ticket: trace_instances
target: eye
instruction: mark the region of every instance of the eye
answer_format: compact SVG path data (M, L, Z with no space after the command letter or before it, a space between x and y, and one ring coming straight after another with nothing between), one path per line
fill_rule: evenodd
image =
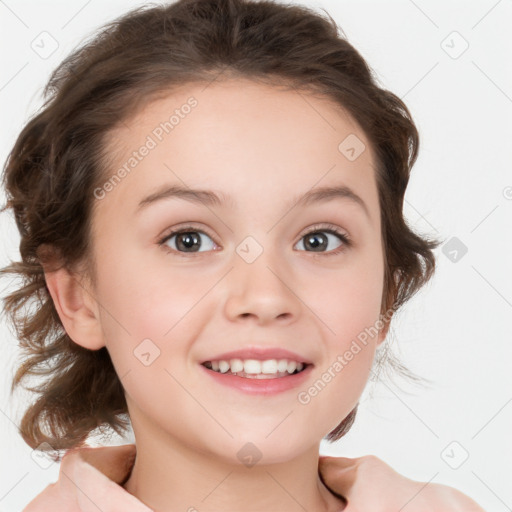
M352 243L348 235L342 232L341 232L336 226L328 224L330 225L319 225L315 226L307 233L303 235L299 243L308 252L315 252L328 253L329 256L338 254L352 245ZM335 243L336 239L342 243L330 250L328 249L329 243ZM311 248L311 251L310 251L306 248Z
M178 230L175 230L167 234L163 239L159 241L159 245L165 245L174 252L193 253L209 251L214 249L217 246L210 236L205 232L193 227L185 227ZM204 243L204 239L210 240L210 243Z
M187 226L173 230L157 243L161 246L165 246L168 252L172 252L183 256L196 253L205 252L218 249L217 245L209 234L192 226ZM325 253L326 256L335 255L343 251L352 246L351 238L336 226L330 224L326 225L315 225L302 237L299 243L308 252ZM328 249L329 244L335 243L336 239L342 243L332 249Z

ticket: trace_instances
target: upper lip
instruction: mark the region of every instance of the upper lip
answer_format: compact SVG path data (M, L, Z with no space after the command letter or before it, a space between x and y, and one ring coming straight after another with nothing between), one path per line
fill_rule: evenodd
M213 356L201 362L202 365L207 361L217 361L224 360L228 361L232 359L254 359L262 361L272 359L286 359L304 363L307 364L312 364L309 359L294 352L286 349L280 348L259 347L251 347L232 351Z

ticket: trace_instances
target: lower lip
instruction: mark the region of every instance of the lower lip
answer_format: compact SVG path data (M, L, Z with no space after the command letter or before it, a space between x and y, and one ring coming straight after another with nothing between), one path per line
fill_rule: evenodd
M300 386L309 377L314 365L308 365L304 370L299 373L283 377L267 379L254 379L246 378L230 374L225 374L211 370L202 365L200 365L203 370L217 382L221 384L249 394L264 395L272 395L286 391Z

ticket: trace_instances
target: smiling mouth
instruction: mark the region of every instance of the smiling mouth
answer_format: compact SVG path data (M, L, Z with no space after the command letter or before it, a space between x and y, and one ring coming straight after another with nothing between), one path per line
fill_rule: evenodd
M284 359L279 361L273 360L266 361L250 360L242 361L237 359L229 361L207 361L201 364L208 369L217 373L236 376L249 379L274 379L287 377L301 373L308 367L313 365L306 363L298 362Z

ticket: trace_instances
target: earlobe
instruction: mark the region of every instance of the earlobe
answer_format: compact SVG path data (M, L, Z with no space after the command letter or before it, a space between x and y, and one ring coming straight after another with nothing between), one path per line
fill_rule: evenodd
M77 274L71 272L63 267L49 272L45 272L45 278L47 286L58 314L67 333L72 340L79 345L91 350L97 350L105 346L102 334L99 312L96 301Z

